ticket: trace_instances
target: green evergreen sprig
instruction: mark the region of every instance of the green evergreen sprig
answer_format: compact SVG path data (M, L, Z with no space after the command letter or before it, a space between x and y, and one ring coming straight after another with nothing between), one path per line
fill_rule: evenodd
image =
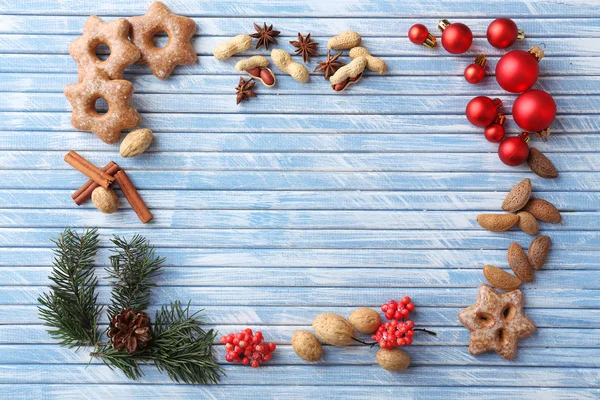
M97 320L102 308L98 305L96 292L97 280L94 273L94 260L97 252L99 239L96 228L87 230L81 236L71 229L66 229L57 240L53 240L56 246L53 271L49 278L55 283L50 286L50 292L42 294L38 299L40 318L45 321L45 325L50 327L49 333L54 338L60 340L59 344L71 347L94 346L99 342L101 334L97 326Z
M109 341L101 340L103 336L96 323L103 307L97 304L98 296L96 292L98 281L94 274L94 261L99 243L97 229L86 230L82 236L67 228L55 243L57 247L53 270L50 279L54 282L49 291L38 298L40 316L52 330L48 330L52 336L61 340L60 344L72 347L93 346L95 350L90 355L101 359L109 368L121 370L128 378L136 380L143 376L142 364L153 364L162 372L166 372L171 379L177 382L196 384L217 383L223 373L222 368L212 359L211 346L218 332L213 330L203 331L199 313L190 313L189 304L185 308L177 301L162 307L156 313L152 326L152 340L146 348L139 349L130 354L123 350L115 350ZM114 315L129 307L138 312L145 311L149 304L152 289L165 259L155 256L155 251L142 236L136 235L129 241L116 236L111 241L117 247L110 257L111 265L106 268L113 286L109 314Z

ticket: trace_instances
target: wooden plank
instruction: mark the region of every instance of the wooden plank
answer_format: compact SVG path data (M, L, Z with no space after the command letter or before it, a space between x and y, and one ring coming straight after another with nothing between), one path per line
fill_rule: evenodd
M536 179L536 189L543 191L596 191L600 190L600 176L593 172L562 172L560 180L538 180L526 164L518 168L505 167L505 171L489 173L471 172L458 173L424 172L413 172L409 174L401 172L334 172L290 171L286 172L268 171L181 171L177 172L161 171L134 171L130 174L135 185L140 189L230 190L391 190L449 191L461 185L462 190L487 191L491 189L506 193L517 183L526 178ZM5 170L0 185L1 189L62 189L75 190L82 185L82 175L76 171L63 171L59 174L43 170L27 171ZM106 163L112 158L106 157Z
M531 242L531 237L523 232L511 231L500 234L483 230L473 231L449 230L440 235L436 230L342 230L324 229L310 230L262 229L214 229L186 229L184 238L180 229L148 229L144 235L153 245L165 247L200 248L365 248L375 249L396 248L425 249L461 248L482 249L507 249L514 240L525 244ZM59 236L63 229L59 228L0 228L0 247L54 247L51 238ZM552 233L552 249L600 250L600 231L557 231ZM98 231L103 241L101 245L106 246L111 235L132 236L137 232L136 228L103 228ZM79 225L88 225L87 221L79 221ZM96 217L93 222L98 222Z
M495 396L502 398L513 396L520 398L532 398L538 396L567 400L596 400L600 393L599 389L579 388L548 388L532 387L528 388L500 387L470 387L467 392L464 388L444 387L429 387L417 386L413 387L383 386L351 386L347 385L339 386L332 385L320 386L297 386L288 384L260 386L256 382L250 385L244 385L243 390L233 390L227 386L212 385L206 386L191 386L170 384L150 385L129 383L123 384L99 384L87 383L83 385L48 384L18 384L0 385L0 390L12 399L21 396L32 398L43 396L48 399L83 398L105 398L114 397L115 393L128 392L127 399L203 397L210 398L225 398L233 400L245 400L249 398L264 398L267 393L274 398L283 398L291 400L303 400L307 398L348 398L352 397L361 398L373 397L373 393L382 396L392 397L401 396L406 399L435 398L450 398L460 400L468 399L473 397L488 398Z
M464 116L466 106L473 96L418 96L414 95L400 96L388 95L383 103L379 97L371 96L345 96L342 104L334 102L330 104L331 95L312 95L312 101L322 105L317 108L307 108L304 103L305 95L282 95L260 92L260 98L241 107L236 103L234 95L188 94L184 97L179 94L142 94L134 97L132 103L139 112L148 113L236 113L240 114L271 113L282 114L287 113L296 115L343 114L412 115L430 115L434 109L437 115L457 115ZM0 98L0 111L57 112L69 112L73 109L62 93L4 93ZM596 106L600 101L600 95L588 95L576 98L572 96L554 95L554 99L556 103L558 115L573 114L597 114ZM501 96L508 115L517 96ZM109 107L101 106L97 110L106 112Z
M449 57L443 54L433 58L423 54L414 56L395 57L388 56L384 59L389 66L385 76L393 75L410 76L459 76L463 79L465 62L457 62L456 57ZM38 73L60 73L76 71L77 65L70 55L64 54L0 54L0 72L21 73L25 72ZM600 75L599 57L565 57L547 54L544 58L540 76L567 76ZM179 75L198 75L215 74L238 75L233 68L236 62L249 56L234 56L230 59L225 61L216 61L212 55L200 56L196 64L177 67L169 80L162 83L167 85ZM153 80L151 73L146 65L135 64L127 68L129 78L135 74L142 74ZM491 55L488 59L489 63L487 74L494 74L496 68L492 68L500 57ZM351 90L356 91L367 90L370 85L357 85ZM291 82L285 86L299 86L307 90L312 90L309 85L302 85ZM314 73L316 79L320 80L322 76ZM460 85L460 90L466 90L465 85ZM315 60L311 60L309 65L314 65ZM277 85L278 90L285 85ZM435 80L438 84L442 84L440 80ZM369 70L366 75L373 75ZM349 60L344 55L343 60ZM287 78L282 76L285 83Z
M159 190L141 190L140 194L152 210L162 209L169 210L347 210L386 210L423 211L426 204L426 211L487 211L498 212L507 192L465 192L461 191L445 192L346 191L227 191ZM4 189L0 191L0 203L3 207L17 210L34 208L49 209L73 209L72 190ZM572 212L596 211L600 200L600 192L545 192L535 191L535 196L545 199L553 204L560 210ZM130 203L121 198L118 209L131 209ZM94 209L93 203L89 201L79 206L79 209ZM564 218L571 217L565 213ZM114 216L120 218L121 214Z
M594 1L582 0L572 3L558 3L547 0L512 1L501 4L483 4L475 0L462 0L441 4L434 8L425 3L401 2L390 0L365 0L357 4L350 4L312 0L302 1L286 0L275 2L264 0L255 0L252 7L246 7L237 0L227 0L209 3L199 0L171 0L168 6L175 12L191 16L212 16L235 17L242 15L249 17L277 15L283 17L319 17L323 16L350 17L424 18L428 17L438 19L441 14L448 18L469 17L487 17L498 14L508 17L515 16L519 17L543 15L547 17L590 17L600 15L599 11ZM0 13L21 14L80 15L89 15L91 9L98 15L116 15L128 17L132 15L143 14L152 1L148 0L124 4L117 0L111 0L100 3L90 0L79 1L75 4L57 2L50 0L23 1L19 0L3 0L0 4Z
M245 306L227 307L207 305L195 305L190 307L192 312L201 312L202 320L206 323L216 325L234 324L242 326L254 325L266 332L272 326L299 325L310 326L315 316L327 312L332 312L347 318L354 311L356 307L332 306L297 306L293 307L253 306ZM558 312L553 308L526 308L525 312L535 323L538 328L600 328L600 309L571 309L567 312ZM449 327L451 326L462 327L456 316L462 308L434 307L424 307L417 303L417 311L410 316L419 325L425 325L434 329L439 326ZM0 309L0 325L39 325L41 322L38 315L38 309L36 305L3 305ZM149 315L153 316L159 308L153 305L148 308ZM106 314L102 313L99 318L102 323L107 324L109 319ZM375 309L380 310L377 305Z
M261 267L257 268L248 267L242 268L192 268L166 267L157 286L204 286L259 287L264 286L264 282L256 280L256 276L270 276L269 282L272 287L339 287L386 288L405 287L454 288L473 287L483 283L487 283L480 269L420 269L400 268L396 269L356 268L288 268L284 267L270 268ZM520 287L526 289L600 289L600 283L594 279L598 274L598 270L583 270L571 271L551 270L538 273L536 281L532 283L525 283ZM51 267L20 267L1 268L0 286L46 286L53 283L49 278ZM111 281L105 278L106 274L103 266L95 271L101 285L110 285Z
M431 211L279 211L262 210L244 211L166 210L157 210L153 212L155 219L152 228L197 229L248 229L260 227L262 229L316 229L413 230L448 230L483 231L476 219L479 212ZM128 228L137 223L137 216L133 213L119 213L109 216L102 215L94 209L82 209L52 210L38 209L6 210L0 209L0 227L5 228L45 227L52 228L60 228L66 226L79 226L83 220L90 225L119 228ZM541 232L552 236L555 231L583 231L600 230L600 212L570 212L565 214L560 225L541 223Z
M154 304L167 304L172 301L190 299L191 305L202 305L209 298L213 306L221 306L335 306L376 307L382 304L382 299L396 298L401 294L409 294L415 303L427 307L466 307L473 304L476 298L477 287L467 288L382 288L374 290L370 288L328 288L281 287L277 288L267 287L173 287L156 287L152 296ZM597 305L600 300L600 291L584 289L548 289L528 291L526 297L526 307L541 308L551 307L563 309L577 308L582 309L597 309ZM5 305L15 305L38 304L37 297L48 290L46 286L22 287L0 287L0 294ZM98 289L100 304L108 303L110 297L109 288L103 286ZM16 336L21 344L28 336ZM7 329L20 329L18 325ZM574 330L582 334L587 334L581 330ZM600 337L596 332L596 342ZM29 329L30 325L22 328Z
M0 53L21 54L68 54L68 46L78 35L42 35L0 34ZM416 46L407 40L395 41L390 46L390 38L368 37L361 44L367 47L373 55L385 57L390 56L398 56L415 55L427 57L434 57L438 55L438 51L430 51L422 46ZM595 44L597 40L593 38L544 38L547 53L556 56L568 56L595 57L600 56L600 50ZM474 38L472 47L458 57L470 60L481 53L492 56L501 56L505 54L506 50L490 47L486 38ZM211 56L215 47L219 44L231 38L227 36L210 36L194 39L192 43L197 54L205 56ZM269 56L271 52L263 48L259 49L252 48L244 52L244 56L259 55ZM528 50L533 44L528 41L518 41L510 49L517 49ZM278 36L277 40L286 44L298 37L294 36ZM158 37L156 43L158 47L164 47L169 39L165 37ZM320 57L327 55L326 46L319 46L316 50ZM326 43L329 37L310 36L315 42Z
M478 95L499 96L506 103L505 111L510 112L515 96L509 94L500 88L493 77L484 80L477 85L464 86L464 77L452 76L442 80L429 80L414 76L405 76L402 69L399 75L388 74L382 75L374 74L368 75L368 84L355 85L343 98L366 94L381 95L391 98L401 95L427 95L439 97L440 93L455 92L461 96L474 96ZM175 75L164 81L157 80L153 75L143 74L127 74L126 78L134 84L136 94L134 98L152 99L154 97L138 96L138 94L150 94L163 93L173 96L174 92L179 96L183 94L223 94L232 95L232 87L237 83L239 74L231 68L221 71L220 75L213 74L199 75ZM47 73L2 73L0 77L0 92L54 92L62 94L65 86L77 81L77 74L52 74L51 79ZM596 76L549 76L540 78L534 87L549 92L558 100L567 101L566 95L584 94L588 95L600 93L600 86ZM321 82L320 75L314 73L313 84L308 85L299 83L290 77L278 74L278 84L274 89L269 90L257 85L257 92L263 97L271 98L274 94L316 95L340 96L340 94L332 91L326 80ZM11 105L9 101L2 99L5 106ZM58 105L66 103L64 97ZM448 113L449 109L437 108ZM489 67L489 72L495 71ZM10 98L15 101L19 99Z
M484 264L506 265L506 248L497 250L485 249L438 249L428 252L403 249L266 249L195 248L191 250L186 248L173 248L157 247L156 253L166 258L165 266L199 267L203 266L212 267L220 266L225 267L278 267L282 266L293 267L381 268L481 268ZM600 252L592 250L564 250L553 248L549 255L545 268L550 269L580 270L585 269L600 269L597 262ZM29 247L0 247L0 266L11 267L17 264L23 266L52 266L53 254L51 248ZM107 260L110 253L110 248L100 248L97 260ZM529 241L523 240L524 246Z
M481 128L466 123L464 115L435 115L425 118L412 115L372 115L366 116L349 114L337 115L290 115L268 114L165 114L142 113L144 126L151 126L154 130L168 132L194 132L229 133L255 131L263 133L326 133L330 132L345 133L474 133L481 134ZM71 122L71 113L47 112L0 112L0 130L74 131ZM600 130L600 119L595 115L558 115L551 126L554 133L567 132L571 134L582 133L595 133ZM513 124L512 116L506 118L508 124Z
M309 26L312 36L332 36L347 30L357 31L364 37L372 36L397 37L399 32L407 32L413 21L400 16L395 18L347 18L282 18L269 16L269 23L274 25L285 36L293 36L299 31L305 31ZM0 33L21 34L81 34L87 16L43 15L0 15ZM600 37L600 29L592 18L547 18L543 15L537 15L536 18L513 18L516 24L525 30L527 38L550 37L571 37L575 34L579 37ZM248 31L253 31L253 24L257 19L236 16L236 18L198 17L193 18L197 25L199 36L214 36L235 35ZM469 26L476 37L483 37L490 22L490 18L472 18L464 15L460 20ZM434 19L428 19L428 23L435 23ZM107 21L115 19L110 16Z

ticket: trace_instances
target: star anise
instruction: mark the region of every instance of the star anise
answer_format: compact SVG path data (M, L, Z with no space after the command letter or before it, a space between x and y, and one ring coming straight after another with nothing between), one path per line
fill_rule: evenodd
M236 88L237 96L236 104L238 104L242 101L248 101L250 97L256 97L256 93L252 89L256 82L252 79L248 80L250 81L246 81L240 76L239 84Z
M330 50L328 50L327 58L324 62L319 62L317 68L315 68L314 72L323 71L324 75L324 79L327 80L341 67L345 65L345 64L336 60L343 54L340 52L331 57Z
M259 48L263 44L267 51L269 48L269 43L277 44L275 37L279 35L281 31L274 30L272 29L273 25L272 24L267 28L265 21L262 29L258 24L254 23L254 27L257 32L249 36L259 39L255 48Z
M290 45L291 44L296 47L295 53L296 55L301 54L305 64L308 60L309 56L317 56L317 53L315 49L319 42L313 42L310 38L311 34L309 33L305 38L298 32L298 41L290 41Z

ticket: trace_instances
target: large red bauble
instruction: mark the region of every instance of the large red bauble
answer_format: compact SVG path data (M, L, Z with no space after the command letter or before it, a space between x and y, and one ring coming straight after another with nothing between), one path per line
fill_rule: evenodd
M415 44L423 44L428 36L429 32L426 26L422 24L415 24L409 29L408 36L410 41Z
M539 74L539 68L538 61L533 54L522 50L514 50L504 55L498 62L496 66L496 78L499 85L506 91L514 93L519 93L529 89L534 85L538 78Z
M442 45L447 52L454 54L460 54L466 52L471 46L473 38L472 32L469 27L461 23L453 23L444 28L442 35Z
M485 138L490 142L497 143L501 142L504 137L505 133L505 129L502 124L496 123L492 123L485 128L484 133Z
M467 82L472 83L470 84L475 84L479 82L485 77L485 72L484 67L478 64L475 63L468 65L464 72L464 76Z
M514 120L519 127L526 131L535 132L539 132L549 127L556 115L556 104L552 96L546 92L541 90L530 90L521 94L514 102L512 112Z
M523 164L527 160L529 153L529 148L526 139L529 136L520 136L518 137L510 137L502 141L498 148L498 154L501 161L505 164L511 166L517 166Z
M472 99L466 106L466 115L469 121L475 126L484 127L494 122L497 114L497 106L491 98L483 96L479 96Z
M519 31L515 22L508 18L498 18L489 24L487 31L487 38L489 43L493 46L497 48L503 49L511 46L517 39Z

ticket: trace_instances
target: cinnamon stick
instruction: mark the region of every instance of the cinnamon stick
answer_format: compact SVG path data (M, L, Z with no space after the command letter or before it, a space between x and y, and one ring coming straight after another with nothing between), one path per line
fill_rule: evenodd
M115 178L107 173L101 170L92 164L73 150L70 150L64 158L64 161L68 163L76 169L84 174L99 185L106 189L110 188L113 183Z
M92 192L99 186L95 181L89 180L71 195L77 206L82 204L91 198ZM102 170L103 171L112 176L121 169L115 162L111 161L107 164L106 164Z
M153 217L146 205L133 184L127 175L124 170L119 170L114 177L122 192L133 209L144 224L150 221Z

